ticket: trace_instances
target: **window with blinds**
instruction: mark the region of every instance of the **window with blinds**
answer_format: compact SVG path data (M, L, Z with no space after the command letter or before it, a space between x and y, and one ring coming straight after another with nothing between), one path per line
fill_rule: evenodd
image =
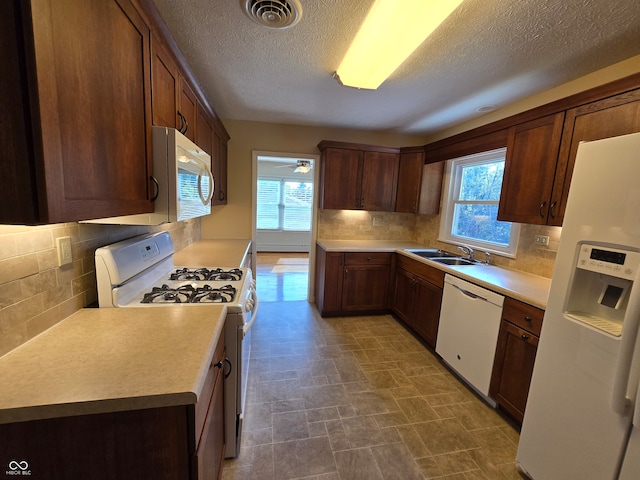
M310 230L311 225L313 198L313 186L311 182L302 182L290 179L259 177L257 188L257 228L261 230L286 231L306 231Z

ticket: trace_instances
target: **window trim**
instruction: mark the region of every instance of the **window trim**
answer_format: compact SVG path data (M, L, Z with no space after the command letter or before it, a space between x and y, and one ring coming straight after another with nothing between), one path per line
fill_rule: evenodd
M511 222L509 245L505 247L492 242L485 242L456 236L451 233L455 206L458 189L460 183L456 176L456 171L459 167L472 164L486 163L506 156L506 147L452 159L446 161L443 186L442 209L438 241L455 245L466 245L479 250L510 258L515 258L520 234L520 224ZM494 201L479 201L473 203L498 204Z

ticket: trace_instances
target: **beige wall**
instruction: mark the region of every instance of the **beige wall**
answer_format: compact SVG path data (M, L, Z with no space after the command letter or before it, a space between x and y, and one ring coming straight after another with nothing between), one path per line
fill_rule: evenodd
M286 125L243 121L225 120L224 123L231 137L228 149L228 205L213 208L211 215L202 220L202 237L211 239L251 238L252 150L263 151L319 155L317 145L322 139L390 146L420 145L424 143L421 137L399 135L344 129Z
M200 238L200 219L154 227L105 225L69 223L33 227L0 225L0 356L30 339L78 310L95 302L97 297L94 255L96 248L141 234L164 230L169 231L177 251ZM55 239L62 236L71 236L73 263L58 268Z

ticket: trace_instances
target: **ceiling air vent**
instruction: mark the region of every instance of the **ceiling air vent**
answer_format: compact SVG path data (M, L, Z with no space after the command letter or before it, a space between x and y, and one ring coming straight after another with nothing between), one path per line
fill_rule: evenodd
M298 0L240 0L244 11L254 22L266 27L276 29L283 29L288 28L294 25L299 21L302 14L302 7Z

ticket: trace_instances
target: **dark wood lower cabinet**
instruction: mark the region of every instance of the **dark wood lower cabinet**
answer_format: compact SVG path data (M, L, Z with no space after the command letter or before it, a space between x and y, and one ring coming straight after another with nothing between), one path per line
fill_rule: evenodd
M403 256L398 257L392 305L393 312L419 335L429 345L434 349L436 343L443 289L444 273L437 269Z
M535 360L544 311L507 297L504 304L503 313L497 344L490 386L490 395L500 406L504 410L520 423L523 419Z
M27 421L0 425L0 471L19 471L15 476L23 476L22 470L30 471L30 478L42 480L62 480L79 479L102 480L126 479L147 480L215 480L220 478L225 448L224 413L224 379L221 368L216 366L224 357L224 335L216 348L198 403L193 404Z
M369 313L384 313L390 309L390 284L394 253L380 252L328 252L318 245L316 252L316 283L315 288L316 304L322 316L351 315Z
M189 467L190 457L187 434L188 413L186 407L168 407L162 408L57 418L0 425L0 461L4 472L11 461L26 462L31 473L30 477L42 480L59 480L80 479L103 480L124 479L191 480Z
M348 265L344 267L343 272L342 303L342 310L347 312L352 311L372 311L388 309L389 305L388 298L390 270L390 265Z

